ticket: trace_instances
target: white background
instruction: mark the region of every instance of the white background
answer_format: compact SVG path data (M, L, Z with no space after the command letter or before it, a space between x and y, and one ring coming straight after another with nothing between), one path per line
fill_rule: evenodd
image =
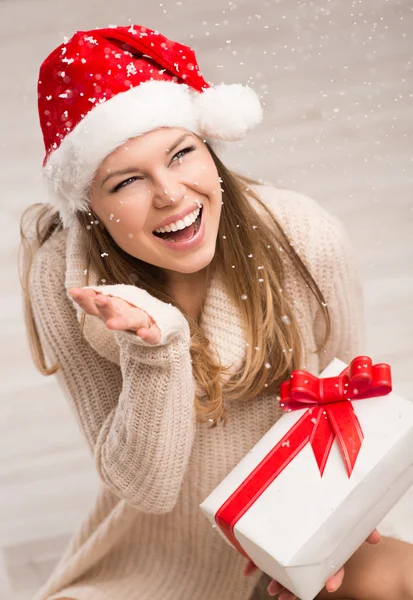
M265 121L242 142L228 147L223 156L229 166L279 185L309 194L342 219L359 254L364 283L369 351L375 362L388 361L392 366L397 393L413 399L412 363L413 349L413 184L412 166L413 150L412 2L408 0L308 1L280 0L192 0L153 2L134 0L0 0L0 167L1 211L0 232L1 302L0 321L0 599L25 600L44 581L73 530L78 526L92 501L97 483L92 461L64 399L53 378L42 378L32 366L25 336L16 263L20 213L28 204L43 200L41 184L42 141L37 119L36 80L41 60L76 30L135 22L152 28L195 49L201 69L207 81L250 83L265 101ZM407 498L396 510L388 532L413 537L413 517Z

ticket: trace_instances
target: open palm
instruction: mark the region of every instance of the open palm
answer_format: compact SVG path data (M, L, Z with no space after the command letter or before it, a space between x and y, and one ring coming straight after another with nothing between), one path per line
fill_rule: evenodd
M145 341L151 344L157 344L160 339L160 331L153 319L145 312L141 309L130 304L123 299L106 295L89 288L71 288L68 292L85 313L100 318L105 324L108 329L115 330L122 330L131 331L135 333Z

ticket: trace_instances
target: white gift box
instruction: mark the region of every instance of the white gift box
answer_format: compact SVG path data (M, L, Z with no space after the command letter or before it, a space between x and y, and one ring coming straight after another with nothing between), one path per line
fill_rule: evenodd
M334 441L324 472L321 476L311 445L307 444L249 507L236 523L233 531L236 539L249 557L259 568L303 600L312 600L323 588L327 579L345 563L413 483L413 403L392 392L388 395L351 402L364 434L364 439L352 473L349 478L337 441ZM216 522L215 515L220 508L292 427L303 415L304 409L287 413L273 426L200 506L211 523L225 540L230 543ZM333 377L339 375L347 365L335 358L319 377Z

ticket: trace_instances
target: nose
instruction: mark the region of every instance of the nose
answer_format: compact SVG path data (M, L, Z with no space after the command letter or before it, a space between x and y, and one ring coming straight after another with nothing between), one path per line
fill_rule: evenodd
M157 175L156 179L153 183L153 203L156 208L162 208L165 206L170 206L174 204L178 205L185 196L186 194L186 187L175 174L169 172L165 172Z

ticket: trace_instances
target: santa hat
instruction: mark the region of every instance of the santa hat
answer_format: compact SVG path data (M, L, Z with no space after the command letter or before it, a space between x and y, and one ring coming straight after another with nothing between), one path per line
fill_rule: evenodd
M88 189L100 164L110 153L129 139L162 126L185 128L204 138L227 140L238 140L262 120L262 110L258 97L252 89L238 84L210 86L201 75L194 52L191 48L169 40L156 31L136 25L128 27L112 27L77 33L69 40L54 50L41 65L38 86L38 107L46 151L43 168L49 191L48 203L58 209L65 229L73 223L76 212L88 210Z

